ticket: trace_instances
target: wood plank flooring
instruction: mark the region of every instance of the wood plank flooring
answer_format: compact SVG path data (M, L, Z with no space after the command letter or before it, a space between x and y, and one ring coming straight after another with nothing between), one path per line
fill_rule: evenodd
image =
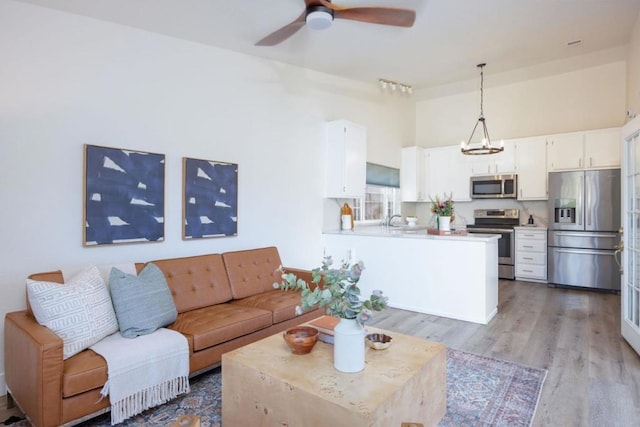
M533 426L640 426L640 357L631 349L620 335L620 296L605 293L548 287L540 284L514 281L500 281L499 313L488 326L389 308L375 315L371 324L386 329L441 342L449 347L549 370ZM0 423L12 415L20 414L15 409L7 411L4 398L0 404Z
M541 284L513 281L500 281L498 314L487 326L433 316L391 309L375 314L371 325L386 329L441 342L449 347L549 370L533 426L640 426L640 358L620 336L620 296L599 292L547 287Z

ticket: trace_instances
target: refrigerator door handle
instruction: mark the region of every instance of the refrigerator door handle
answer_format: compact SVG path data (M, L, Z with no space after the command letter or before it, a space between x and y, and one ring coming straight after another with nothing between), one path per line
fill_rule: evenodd
M586 226L590 228L592 220L591 217L592 212L591 199L592 194L591 193L592 188L591 185L591 178L587 173L585 176L585 199L584 208L586 211Z
M556 251L554 252L561 253L577 254L592 255L614 256L614 252L610 251L595 251L591 250L575 249L558 249L560 248L554 250Z
M582 172L579 180L579 184L577 190L578 191L577 198L576 214L580 228L584 229L583 223L585 219L585 211L588 195L588 190L585 185L586 181L584 172ZM582 168L582 159L580 159L580 168Z
M590 233L587 235L583 232L568 232L556 231L555 234L556 236L575 237L583 237L608 238L617 238L618 236L617 234L601 233Z

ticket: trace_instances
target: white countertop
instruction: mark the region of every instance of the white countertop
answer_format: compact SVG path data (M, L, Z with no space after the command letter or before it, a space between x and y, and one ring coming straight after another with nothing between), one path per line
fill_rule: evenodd
M433 235L427 234L427 228L418 226L414 231L409 227L393 227L365 226L363 227L357 227L353 230L325 230L323 234L329 234L347 236L366 236L373 237L396 238L424 239L437 240L457 240L462 241L485 242L499 239L500 235L494 234L470 233L466 235Z
M535 226L521 225L523 226L518 226L514 227L515 229L526 230L541 230L546 231L547 229L547 227L540 226L534 225Z

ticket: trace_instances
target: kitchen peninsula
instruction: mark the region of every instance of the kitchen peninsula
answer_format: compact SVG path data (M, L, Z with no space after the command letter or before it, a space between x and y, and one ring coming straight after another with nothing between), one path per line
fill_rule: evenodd
M380 289L390 299L388 304L392 307L483 324L487 324L497 314L498 294L498 236L486 234L450 235L440 236L427 234L426 230L411 231L407 228L358 227L353 231L324 231L325 254L333 256L335 265L343 259L364 262L366 270L359 283L363 295L368 295L375 289Z

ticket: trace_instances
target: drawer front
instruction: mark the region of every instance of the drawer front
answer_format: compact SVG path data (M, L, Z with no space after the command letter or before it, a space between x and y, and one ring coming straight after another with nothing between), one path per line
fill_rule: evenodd
M536 231L528 231L516 230L516 237L519 239L543 240L547 239L546 238L546 231L542 230Z
M516 269L515 273L516 277L520 277L533 278L541 280L547 280L547 270L546 265L535 265L519 264L521 265L516 265Z
M546 265L546 252L518 252L516 256L516 264L540 265Z
M530 240L528 239L524 240L520 239L516 239L516 251L546 252L547 248L546 241L542 240Z

